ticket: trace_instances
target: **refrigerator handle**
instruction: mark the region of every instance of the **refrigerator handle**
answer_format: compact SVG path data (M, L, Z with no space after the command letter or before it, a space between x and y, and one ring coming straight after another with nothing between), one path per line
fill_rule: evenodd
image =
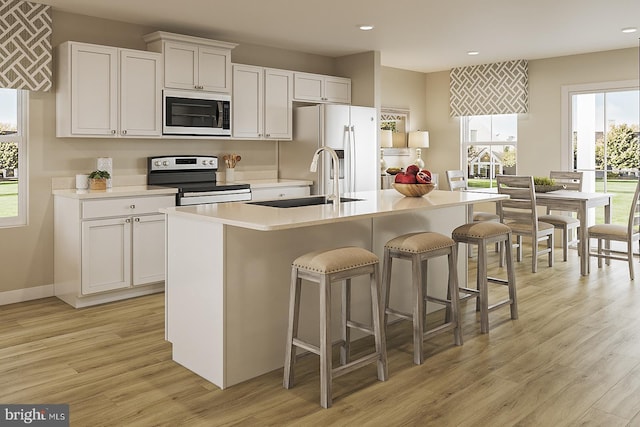
M356 145L356 141L355 126L351 125L349 128L351 135L349 139L350 141L349 151L350 157L349 164L350 162L350 191L354 192L356 187L355 178L357 176L356 172L355 151Z

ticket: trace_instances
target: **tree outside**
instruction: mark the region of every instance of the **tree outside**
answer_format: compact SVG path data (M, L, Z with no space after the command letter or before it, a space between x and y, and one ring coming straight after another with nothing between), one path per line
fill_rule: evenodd
M617 172L634 172L638 171L639 164L640 146L638 138L639 125L630 125L625 123L618 125L611 125L606 137L606 166L605 163L605 147L604 138L601 137L596 140L596 169L601 170L607 169Z

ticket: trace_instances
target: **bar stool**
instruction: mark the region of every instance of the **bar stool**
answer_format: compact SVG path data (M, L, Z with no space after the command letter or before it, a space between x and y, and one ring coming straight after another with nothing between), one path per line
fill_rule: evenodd
M453 230L452 237L456 244L463 243L477 245L478 249L476 289L460 287L460 291L465 294L460 300L476 297L476 311L480 311L481 333L489 333L488 313L505 305L510 305L511 319L518 319L515 274L512 257L512 248L511 243L512 231L506 224L492 222L474 222L462 225ZM487 276L487 245L493 243L504 244L506 251L507 280ZM495 283L508 286L509 294L509 299L488 306L488 283Z
M452 239L439 233L431 232L419 232L406 234L390 240L384 246L383 279L385 290L385 307L384 324L386 328L389 313L413 323L413 333L414 363L419 365L424 362L423 347L423 341L436 335L450 330L454 330L454 341L456 345L462 345L462 337L459 310L457 267L457 251L455 243ZM405 313L389 307L392 263L394 258L410 260L412 264L412 283L413 309L411 314ZM445 254L448 258L448 299L437 298L427 295L427 274L428 260ZM452 316L447 316L445 323L425 331L426 303L428 301L446 305Z
M388 376L385 332L381 325L382 316L380 296L379 267L379 258L369 251L358 247L345 247L331 250L310 252L295 259L292 264L289 316L283 386L287 389L292 388L294 381L294 368L297 346L320 356L320 399L322 407L327 408L332 405L332 379L371 363L377 363L378 380L385 382ZM302 279L320 284L320 345L316 346L298 338L298 328ZM351 279L363 275L369 275L372 306L373 325L367 325L351 320L350 298L351 294ZM340 354L340 366L332 369L331 304L331 284L337 281L344 281L342 292L342 336ZM375 337L375 352L365 355L354 361L349 361L350 340L350 328L355 328Z

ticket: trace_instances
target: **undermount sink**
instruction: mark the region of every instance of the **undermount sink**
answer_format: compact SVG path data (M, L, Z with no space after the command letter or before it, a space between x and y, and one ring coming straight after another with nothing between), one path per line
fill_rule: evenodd
M310 197L287 199L283 199L263 201L249 202L247 203L250 204L281 208L287 208L308 206L328 204L333 203L324 196L318 196L316 197ZM341 197L339 202L346 202L359 201L363 199Z

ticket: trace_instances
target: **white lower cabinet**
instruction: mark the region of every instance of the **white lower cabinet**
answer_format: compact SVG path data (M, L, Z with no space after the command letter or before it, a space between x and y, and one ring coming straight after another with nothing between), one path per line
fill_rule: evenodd
M82 222L82 269L81 294L86 294L130 287L131 283L131 224L130 219L117 218L113 219L92 220Z
M54 279L55 295L74 306L79 307L117 300L164 290L165 266L165 219L158 209L175 205L175 195L162 196L113 198L82 200L55 196L54 201Z

